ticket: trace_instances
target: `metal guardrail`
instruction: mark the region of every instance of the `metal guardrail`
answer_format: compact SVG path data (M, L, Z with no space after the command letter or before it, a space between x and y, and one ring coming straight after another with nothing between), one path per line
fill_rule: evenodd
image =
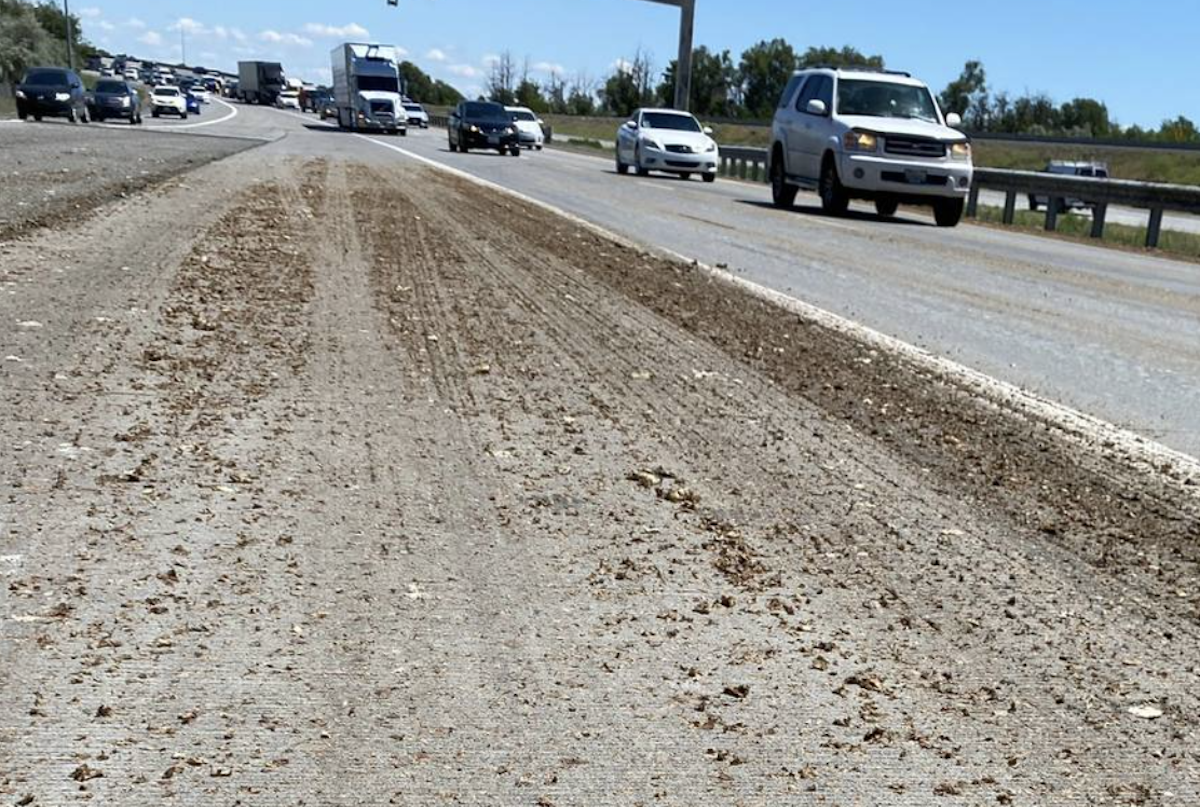
M975 168L975 180L968 200L967 217L977 218L980 189L1003 191L1006 195L1002 221L1006 224L1014 223L1017 196L1044 197L1048 200L1045 223L1046 231L1055 231L1066 200L1079 200L1093 209L1092 238L1103 238L1108 206L1115 205L1148 210L1146 247L1157 248L1161 237L1163 215L1166 211L1200 214L1200 187L1169 184L1058 175L1036 172ZM756 182L769 182L766 150L756 148L722 147L719 172L724 176Z
M1016 198L1021 195L1047 198L1045 230L1056 231L1058 218L1068 199L1081 201L1093 209L1092 238L1103 238L1107 210L1110 204L1148 210L1146 247L1157 248L1161 235L1163 215L1166 210L1200 215L1200 187L1131 181L1058 175L1035 172L977 168L967 207L967 217L977 217L979 191L985 188L1004 192L1006 196L1002 221L1011 225L1015 218Z

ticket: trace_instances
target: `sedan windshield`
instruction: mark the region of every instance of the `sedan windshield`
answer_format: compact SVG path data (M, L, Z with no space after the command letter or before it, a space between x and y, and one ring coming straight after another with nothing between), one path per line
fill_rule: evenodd
M404 104L406 111L413 112L423 112L423 108L418 104Z
M114 81L101 81L96 84L95 92L103 94L127 94L127 86L124 82Z
M509 120L508 115L500 104L473 102L465 104L464 113L467 118L490 120L502 120L506 122Z
M842 79L839 83L837 111L843 115L856 115L891 118L916 119L939 123L936 107L927 88L890 82L854 79Z
M533 113L528 111L515 111L510 113L513 121L536 121L537 119Z
M40 86L64 86L68 84L67 78L65 73L61 71L51 70L43 70L39 71L30 71L23 82L27 85Z
M671 130L689 132L702 132L701 127L694 117L687 115L664 113L645 113L642 117L642 127L647 128Z

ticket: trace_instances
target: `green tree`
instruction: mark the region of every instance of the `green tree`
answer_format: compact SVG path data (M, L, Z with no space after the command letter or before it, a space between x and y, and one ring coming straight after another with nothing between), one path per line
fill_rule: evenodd
M655 94L652 85L653 70L650 55L639 49L633 60L619 64L605 82L600 94L603 107L611 114L618 116L628 116L640 107L651 105L655 100Z
M943 110L947 114L952 112L961 115L970 127L981 130L987 130L991 111L985 69L981 61L973 60L967 62L960 77L949 84L940 95L940 103Z
M718 54L702 46L693 51L692 78L690 93L691 110L697 115L729 117L733 115L734 96L739 75L728 50ZM677 60L672 60L664 72L656 93L660 103L666 107L674 104L677 64Z
M1094 99L1086 98L1077 98L1062 105L1059 111L1059 125L1062 130L1083 136L1099 138L1106 138L1114 135L1114 125L1110 118L1106 105Z
M742 88L744 114L756 118L771 118L781 95L798 64L797 56L792 46L784 39L778 38L770 41L762 41L749 48L742 54L739 69Z
M520 82L515 93L516 105L527 107L538 114L544 114L549 110L549 106L538 83L527 77Z
M879 69L883 69L885 65L884 58L880 55L867 56L855 48L848 45L840 49L831 47L811 47L798 59L798 67L802 69L810 67L823 66L849 68L853 67Z
M64 41L59 41L43 27L34 7L28 4L8 1L0 3L0 83L17 84L28 67L43 64L62 64L66 62L66 49Z
M463 96L453 87L440 80L434 80L416 65L409 61L402 61L398 68L405 88L405 92L409 97L426 104L441 106L452 106L461 101Z
M1158 137L1161 141L1176 143L1190 143L1200 141L1200 135L1194 122L1182 115L1173 120L1165 121L1159 130Z

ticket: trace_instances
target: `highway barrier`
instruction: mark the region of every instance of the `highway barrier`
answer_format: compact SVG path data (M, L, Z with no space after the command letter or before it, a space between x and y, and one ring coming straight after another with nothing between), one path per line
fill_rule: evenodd
M1068 176L1037 172L976 168L975 179L967 204L967 217L977 217L979 192L983 189L1001 191L1007 195L1002 219L1005 224L1014 223L1017 197L1034 197L1046 206L1045 230L1056 231L1059 217L1067 208L1067 200L1089 207L1093 210L1092 238L1103 238L1108 206L1119 205L1148 211L1146 247L1157 248L1161 235L1163 216L1166 211L1200 214L1200 187L1124 180ZM720 173L726 177L759 182L769 182L766 149L722 147Z

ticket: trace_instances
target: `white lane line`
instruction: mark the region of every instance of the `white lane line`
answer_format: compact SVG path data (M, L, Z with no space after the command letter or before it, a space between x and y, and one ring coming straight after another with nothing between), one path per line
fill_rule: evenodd
M238 115L238 109L220 98L213 98L212 100L226 107L230 111L226 115L220 118L189 124L179 124L150 126L150 128L161 131L190 130L219 124L230 120Z
M825 328L848 336L953 383L990 403L1022 416L1034 418L1059 431L1065 439L1095 455L1127 464L1141 473L1167 480L1166 469L1171 469L1170 483L1188 498L1200 501L1200 489L1186 486L1180 481L1200 476L1200 460L1103 420L1051 400L835 314L721 269L710 266L668 248L640 243L548 203L392 144L357 135L367 141L396 152L418 162L486 188L503 193L561 217L602 237L635 250L647 250L671 257L744 290L751 295Z

